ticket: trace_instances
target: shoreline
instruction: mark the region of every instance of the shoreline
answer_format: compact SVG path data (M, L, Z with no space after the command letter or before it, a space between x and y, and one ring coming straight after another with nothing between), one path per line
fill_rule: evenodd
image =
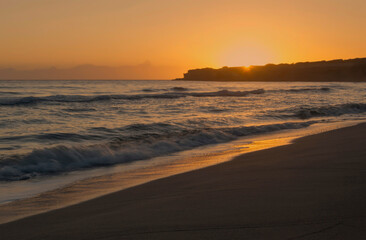
M203 185L208 184L204 189L207 191L207 188L212 190L211 191L216 192L221 189L220 191L226 191L228 194L238 194L233 186L230 186L220 183L218 187L217 182L214 184L215 179L207 180L205 177L210 176L213 177L212 173L209 172L214 172L215 174L222 175L221 172L222 169L230 174L233 172L236 173L241 172L234 167L233 165L244 165L246 174L253 175L252 178L254 175L247 171L249 169L254 169L259 172L263 170L263 168L268 168L264 163L268 164L274 168L276 167L276 164L281 163L281 157L275 161L268 162L265 158L258 162L246 160L245 162L241 162L239 160L243 158L257 158L264 155L268 158L268 152L272 152L269 156L276 158L276 155L284 155L287 152L293 154L301 155L299 156L300 158L309 153L304 153L304 142L308 145L312 143L308 141L308 139L319 139L323 140L325 146L327 143L326 142L331 142L328 145L335 141L339 145L342 139L339 139L339 134L352 131L354 134L359 135L361 134L360 131L365 131L365 123L352 127L343 128L315 135L304 137L294 141L294 144L248 153L232 159L234 160L209 167L172 176L166 178L158 179L135 187L130 188L100 197L68 207L25 218L20 220L0 225L0 233L3 232L10 235L4 235L9 237L18 235L16 232L13 232L11 230L14 226L25 226L25 229L28 229L29 225L38 228L41 226L37 225L37 220L39 225L43 218L49 219L51 221L59 221L57 220L61 216L68 219L73 216L75 217L78 216L78 219L80 216L76 214L73 215L70 211L81 211L85 213L90 210L92 213L89 214L96 214L99 211L99 214L113 215L112 219L108 219L107 222L110 222L114 226L117 224L114 220L118 219L118 216L113 215L112 211L113 206L116 208L115 210L127 212L131 214L129 216L135 219L134 214L140 215L140 217L145 218L147 213L151 217L149 214L154 214L154 209L144 209L148 212L146 213L141 209L136 206L133 208L138 213L133 213L131 209L126 208L125 206L120 206L119 199L123 199L121 201L127 204L129 202L128 199L131 199L131 195L128 194L131 193L135 194L134 196L141 196L136 198L140 202L150 198L146 198L146 196L150 196L151 192L157 199L157 202L154 206L161 210L158 211L162 211L170 216L164 216L168 218L172 218L174 221L175 217L173 216L176 211L182 208L174 208L169 210L171 210L172 217L169 212L165 212L166 205L164 204L167 200L170 204L176 205L176 203L169 201L169 196L168 199L163 199L165 195L166 198L170 192L174 192L179 195L188 192L192 193L192 188L202 190ZM205 202L212 206L209 210L205 206L201 206L195 210L200 210L201 207L214 212L218 210L220 212L218 208L212 208L214 205L218 205L229 201L229 210L236 207L237 208L239 204L242 207L235 199L227 199L224 196L219 195L220 198L225 198L224 201L211 201L203 196L200 196L200 199L198 199L203 201L197 201L203 203ZM194 225L199 223L194 221L188 215L193 214L191 205L187 205L178 198L176 200L181 203L179 205L180 207L184 207L191 210L184 214L180 212L178 217L183 218L180 220L184 222L184 217L190 220L189 223ZM161 220L156 222L152 228L165 228L163 226L170 228L168 222L165 222L165 219L157 218ZM131 223L127 224L130 227L137 228L134 231L128 228L120 229L121 236L129 231L136 232L141 232L141 226L139 231L139 228ZM70 226L70 224L66 223L61 226L63 228L72 228L74 231L72 237L75 237L77 239L77 234L80 233L77 226ZM255 206L264 200L260 198L260 199L246 199L247 202ZM230 224L236 224L235 219L238 220L239 215L231 219L233 216L226 216L226 218ZM325 149L317 149L318 152L325 151L328 153L329 156L332 151L335 151L336 149L329 149L329 146ZM266 189L261 189L266 191L263 192L266 193L267 190L267 194L274 195L277 199L279 196L273 192L273 190L266 188ZM231 181L233 177L228 175L221 176L222 181ZM199 180L188 183L181 179L192 179L191 177L197 178ZM357 160L357 154L365 154L360 148L358 152L352 154L356 156L353 156ZM306 211L299 209L294 206L294 210L307 215ZM215 220L215 217L209 218L204 218L207 219L207 224ZM361 180L361 190L364 185L362 185L362 179L364 179L361 174L361 179L356 179L356 183ZM299 148L303 150L299 153L294 152L293 149ZM198 197L193 195L185 195L186 198L197 198ZM346 136L348 138L357 138L360 139L360 136ZM343 143L350 148L352 147L348 141ZM312 182L313 187L323 183ZM94 222L92 222L94 225L99 220L96 218L92 218ZM338 135L338 138L335 140L329 136ZM316 219L319 221L325 217L326 219L327 215L318 214L322 215L321 219ZM351 176L350 181L355 181L355 179L352 179L359 176ZM352 192L352 197L356 198L358 204L359 199L357 196L353 196L354 193ZM163 194L163 197L153 191L160 191L161 194ZM198 229L197 232L207 232L207 230L199 230L200 227ZM302 176L306 170L299 170ZM301 162L297 164L303 164L305 166L306 164L310 164L305 162ZM247 191L251 190L253 186L248 186ZM270 176L263 176L267 181ZM293 201L288 207L291 207L291 204L297 205ZM169 234L178 234L173 231L173 233L168 231ZM293 193L291 195L296 195L292 197L298 198L295 193ZM329 162L329 159L326 159L326 156L322 158ZM52 228L47 230L50 233L52 232ZM281 150L286 150L285 153L281 153ZM316 158L319 158L319 154L314 156ZM204 213L211 215L210 211ZM183 185L183 187L176 184L179 183ZM342 212L343 209L339 209L336 212L339 211ZM161 192L162 189L166 189L166 191ZM256 215L253 215L254 219L257 218ZM230 231L237 231L230 228ZM255 200L260 201L257 204ZM324 142L324 134L326 141ZM310 148L310 152L314 150ZM342 159L338 159L341 163ZM239 194L242 199L244 197ZM236 210L242 211L241 209L236 209ZM265 208L269 206L264 205ZM348 208L352 206L347 205ZM148 233L142 235L149 235ZM361 194L361 197L365 197ZM113 206L109 206L111 203ZM169 204L168 207L172 207ZM33 220L36 220L34 224ZM179 224L175 226L181 226ZM40 234L35 232L34 234ZM156 239L162 239L157 237ZM361 143L357 142L358 145ZM174 183L170 182L173 180ZM319 194L322 195L321 191ZM123 219L118 220L124 221ZM190 223L191 220L194 222ZM296 165L296 163L291 163ZM297 176L292 176L296 178ZM250 185L250 183L245 183ZM174 193L172 197L174 198ZM328 200L333 200L329 198ZM223 216L225 217L225 212ZM155 226L156 224L160 226ZM197 193L195 190L194 193ZM327 199L329 196L326 196ZM315 201L313 198L312 201ZM109 202L106 204L106 201ZM237 187L241 185L237 185ZM179 189L175 189L175 187ZM199 204L197 202L194 203ZM328 204L333 205L331 203ZM13 226L9 228L9 226ZM357 131L353 130L356 129ZM337 155L334 156L337 157ZM247 178L248 176L245 176ZM210 191L207 192L210 193ZM283 198L286 199L286 197ZM226 206L227 204L224 204ZM104 207L102 205L105 205ZM180 216L182 214L183 216ZM301 214L298 215L301 216ZM364 218L364 216L361 215ZM146 223L145 219L144 221ZM324 225L324 222L322 224ZM146 227L150 228L144 225ZM97 231L97 229L94 230ZM128 236L131 237L131 235Z
M286 144L290 144L292 140L298 137L297 131L307 131L303 129L289 129L265 133L244 137L240 139L229 142L204 146L194 149L181 152L178 156L172 155L154 158L149 160L133 162L129 164L124 164L103 168L72 172L65 176L51 176L51 182L55 182L59 178L65 178L70 182L33 195L0 204L0 224L2 224L46 212L70 206L115 192L140 185L152 181L191 171L200 169L232 160L236 156L250 152L257 151ZM290 131L293 135L284 137L286 131ZM79 173L84 175L79 179L75 178ZM12 184L23 184L23 182L16 182ZM27 185L21 187L21 189L25 189ZM35 180L36 184L39 180Z
M34 180L35 184L42 184L37 188L43 188L48 190L25 197L0 204L0 224L4 224L24 218L67 207L130 188L138 186L156 180L224 163L232 160L238 156L262 150L281 146L291 144L294 140L319 133L356 125L361 122L357 120L356 121L338 122L312 125L305 128L281 130L277 131L249 136L230 142L217 144L206 146L183 152L183 155L158 157L158 158L145 161L139 161L125 165L125 164L99 169L94 169L74 172L70 175L62 176L51 176L50 182L61 182L55 187L51 188L40 180ZM26 189L28 185L27 182L12 183L15 188ZM82 174L78 179L78 174Z

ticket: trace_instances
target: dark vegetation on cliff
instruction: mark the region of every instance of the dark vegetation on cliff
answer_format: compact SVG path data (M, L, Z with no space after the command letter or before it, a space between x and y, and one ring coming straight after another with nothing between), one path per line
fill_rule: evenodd
M189 70L183 77L175 80L206 81L279 81L277 82L287 81L338 82L366 82L366 58L355 58L357 59L343 60L341 59L329 61L308 62L304 62L289 64L269 64L262 66L238 67L224 67L219 69L207 68Z

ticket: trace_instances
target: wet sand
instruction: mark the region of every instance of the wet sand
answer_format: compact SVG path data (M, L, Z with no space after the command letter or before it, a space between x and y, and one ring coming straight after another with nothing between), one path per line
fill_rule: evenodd
M159 239L366 239L366 123L357 126L344 128L299 139L293 144L246 154L238 157L231 161L206 168L161 179L72 206L0 225L0 239Z

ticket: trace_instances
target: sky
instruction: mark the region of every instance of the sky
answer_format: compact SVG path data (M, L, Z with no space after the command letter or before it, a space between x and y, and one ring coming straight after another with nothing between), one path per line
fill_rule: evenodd
M152 65L185 69L207 67L238 66L258 65L270 63L328 60L341 58L346 59L366 56L366 0L275 0L152 0L0 0L0 68L9 67L23 69L50 67L66 68L84 64L108 66L136 65L149 61ZM166 77L162 71L162 78Z

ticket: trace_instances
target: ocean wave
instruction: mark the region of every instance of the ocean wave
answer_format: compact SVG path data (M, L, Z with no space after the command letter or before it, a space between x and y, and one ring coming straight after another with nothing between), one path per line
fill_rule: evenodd
M200 96L240 96L244 95L245 96L248 94L261 94L265 92L264 89L256 89L258 90L248 91L233 91L225 90L214 92L210 92L194 93L191 95ZM327 87L309 87L307 88L300 88L284 89L272 90L268 90L268 92L290 92L294 93L309 92L327 92L331 91L331 88ZM141 91L148 92L160 92L165 91L182 92L186 92L191 90L191 89L183 87L174 87L165 89L160 89L150 88L144 89Z
M58 102L62 103L79 102L85 102L106 101L114 99L136 100L146 98L179 98L185 96L170 94L144 94L146 95L140 94L142 95L96 95L92 96L78 95L55 95L43 97L34 97L32 96L20 98L0 98L0 106L12 106L19 105L34 104L42 102Z
M347 103L349 104L330 105L326 106L314 107L301 107L300 109L296 109L295 112L294 116L299 118L302 119L306 119L314 117L315 117L338 116L346 114L357 114L366 112L366 103Z
M167 91L167 89L159 89L149 88L145 88L147 89L142 89L143 92L156 92Z
M44 102L59 102L63 103L76 102L85 102L106 101L115 99L126 100L154 99L173 99L187 97L189 96L194 97L242 97L246 96L250 94L262 94L265 92L263 89L259 89L251 91L231 91L225 90L214 92L204 92L200 93L184 92L187 91L182 89L180 90L174 90L178 92L170 92L159 94L148 94L126 95L94 95L90 96L82 95L54 95L42 97L36 97L32 96L26 97L18 97L0 98L0 106L10 106L23 105L34 104Z
M14 155L0 159L0 180L5 181L14 181L27 179L42 175L46 175L85 169L94 167L105 166L142 160L177 152L191 149L201 146L231 141L243 136L269 132L286 129L293 129L304 128L316 122L314 121L307 122L291 122L279 124L225 128L208 128L184 130L179 132L173 132L141 134L140 137L131 137L127 140L122 137L113 139L113 141L105 142L99 144L72 146L61 145L49 148L37 149L27 154L21 155ZM144 126L140 125L131 126L129 128L139 129L154 128L160 128L159 125ZM97 131L107 131L103 128L98 128ZM176 126L168 125L172 128L176 128Z
M154 92L169 91L175 91L179 92L183 91L187 91L191 90L189 88L181 87L173 87L171 88L166 88L160 89L152 88L148 88L142 89L142 91L147 92Z
M64 108L63 110L67 112L93 112L98 111L94 108Z
M49 140L56 141L67 141L78 142L82 140L98 140L103 139L103 136L95 134L85 134L67 133L57 132L55 133L42 133L37 135L35 134L27 135L23 135L7 137L0 137L0 142L21 141L27 141L29 142L43 140L48 142Z
M329 87L323 87L319 88L305 88L289 89L284 90L282 91L289 92L296 92L294 93L303 92L327 92L331 90Z
M250 94L264 94L266 90L262 89L256 89L258 90L246 91L235 91L223 90L215 92L207 92L197 93L193 93L189 94L192 96L199 97L242 97L246 96Z
M6 91L0 91L0 94L5 94L14 95L18 95L22 93L18 92Z
M295 94L308 93L327 93L332 91L332 88L328 87L306 87L304 88L289 88L277 89L267 90L268 93L273 93L277 94L282 93L291 93Z
M188 88L180 87L172 87L171 90L174 91L188 91L189 89Z

